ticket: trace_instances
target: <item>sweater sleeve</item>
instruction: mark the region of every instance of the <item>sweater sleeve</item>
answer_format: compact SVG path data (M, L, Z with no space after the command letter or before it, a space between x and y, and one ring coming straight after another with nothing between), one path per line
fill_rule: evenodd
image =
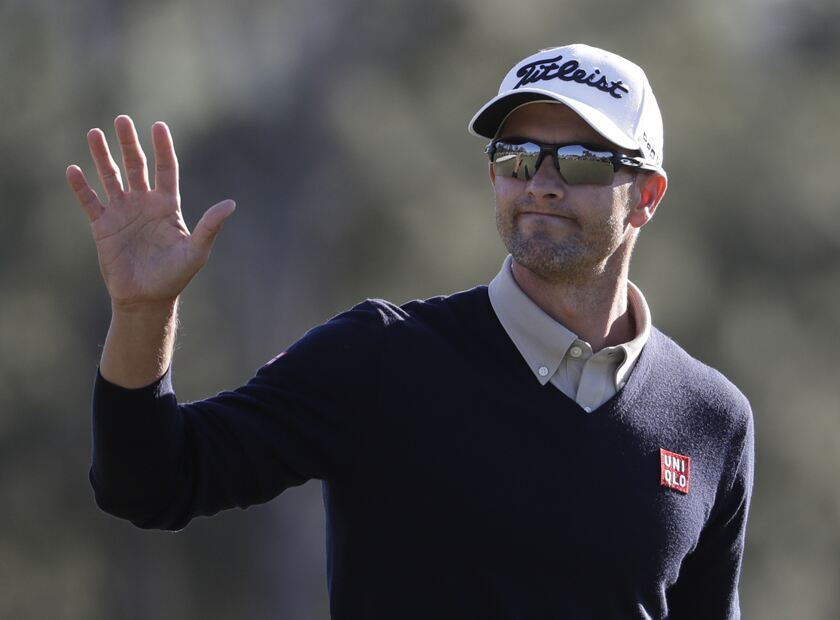
M312 479L337 479L352 475L355 443L367 411L376 406L379 391L381 316L373 302L366 302L307 333L301 340L261 368L246 385L199 402L178 404L172 385L171 369L153 385L134 390L118 387L98 375L93 394L93 448L90 478L98 506L108 513L127 519L142 528L181 529L195 516L210 515L227 508L247 506L268 501L287 488Z
M754 445L754 434L752 414L744 398L744 409L740 410L741 433L732 440L736 447L727 463L734 474L726 478L723 485L724 491L716 503L694 551L684 560L678 580L669 593L669 617L678 620L685 618L704 618L736 619L740 618L738 586L744 548L746 526L753 483Z

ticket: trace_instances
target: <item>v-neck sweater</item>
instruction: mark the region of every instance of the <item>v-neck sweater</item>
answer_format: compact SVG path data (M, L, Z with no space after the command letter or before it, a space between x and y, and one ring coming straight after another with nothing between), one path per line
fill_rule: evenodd
M719 373L691 357L655 327L624 388L589 415L559 390L539 383L495 316L485 287L399 306L370 299L311 331L260 370L246 385L200 402L178 404L168 371L157 383L137 390L119 388L98 375L94 392L92 482L99 507L145 528L181 529L195 516L269 501L286 488L314 478L324 480L330 605L333 619L739 618L737 588L753 474L753 420L747 399ZM691 463L683 489L666 483L663 449Z

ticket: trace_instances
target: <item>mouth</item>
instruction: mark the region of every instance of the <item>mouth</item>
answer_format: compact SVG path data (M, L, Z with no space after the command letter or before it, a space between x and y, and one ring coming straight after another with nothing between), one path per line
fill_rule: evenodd
M519 218L537 219L544 219L549 221L558 220L563 220L571 222L576 221L574 217L564 213L537 211L521 211L518 215Z

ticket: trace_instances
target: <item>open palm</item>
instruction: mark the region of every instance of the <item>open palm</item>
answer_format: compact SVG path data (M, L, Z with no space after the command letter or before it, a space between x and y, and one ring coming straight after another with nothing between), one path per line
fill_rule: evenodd
M155 189L150 189L146 158L139 143L134 124L128 116L118 116L114 123L122 154L127 183L124 187L120 172L110 153L104 134L100 129L92 129L87 136L91 154L108 200L104 205L88 183L81 169L76 164L67 168L67 179L89 219L103 277L113 303L128 306L138 304L170 301L176 298L207 260L214 240L224 220L233 212L235 205L231 200L222 201L206 211L191 234L184 221L180 207L177 160L169 128L162 122L155 123L152 128L155 162Z

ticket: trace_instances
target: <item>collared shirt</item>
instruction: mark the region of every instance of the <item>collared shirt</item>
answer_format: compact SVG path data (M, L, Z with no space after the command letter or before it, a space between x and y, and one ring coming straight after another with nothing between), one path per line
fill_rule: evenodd
M585 411L590 412L606 402L624 386L650 334L651 320L648 305L641 291L632 283L628 281L628 308L635 324L636 336L629 342L605 348L594 354L591 346L546 313L519 288L511 271L512 257L508 254L500 271L489 285L490 302L500 322L541 385L549 382L579 404Z

